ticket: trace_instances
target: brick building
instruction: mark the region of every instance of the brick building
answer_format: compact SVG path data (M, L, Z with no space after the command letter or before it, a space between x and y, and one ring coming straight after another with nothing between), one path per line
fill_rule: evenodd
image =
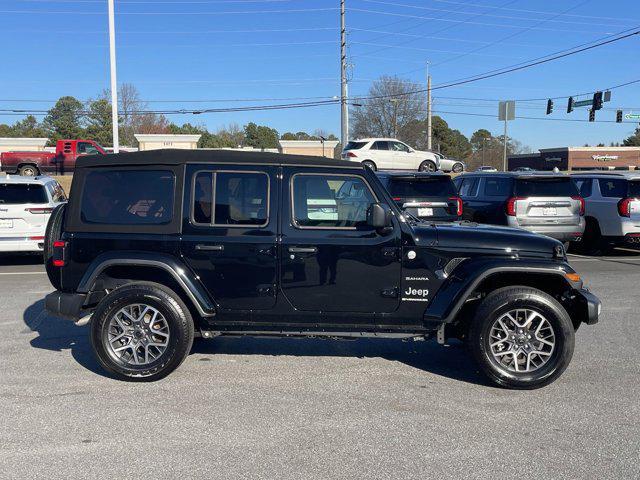
M529 167L538 170L551 170L555 167L562 171L573 170L614 169L635 169L640 167L640 147L562 147L558 148L540 149L538 153L512 155L508 156L508 169L512 170L518 167Z

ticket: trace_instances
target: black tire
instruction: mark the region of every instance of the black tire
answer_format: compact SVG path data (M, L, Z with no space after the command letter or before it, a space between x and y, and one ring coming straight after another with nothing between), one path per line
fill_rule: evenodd
M45 232L44 246L43 250L45 269L50 282L56 290L61 290L60 268L53 266L53 242L60 240L62 233L64 214L66 210L66 204L63 204L56 207L53 211L49 219Z
M375 163L374 162L369 160L366 160L362 162L362 165L369 168L373 171L377 171L377 167Z
M430 160L426 160L422 162L418 168L418 171L425 172L434 172L438 169L437 168L436 164L432 161Z
M22 176L36 176L40 174L39 170L36 166L32 165L22 165L18 170L18 174Z
M464 168L463 164L458 162L459 163L455 163L452 167L452 172L455 173L459 173L463 172Z
M491 381L500 386L515 389L534 389L548 385L558 378L568 366L573 355L575 335L574 327L566 310L551 296L537 289L523 286L513 286L499 289L489 294L479 307L469 327L469 345L475 359L483 371ZM499 317L512 310L524 308L535 311L543 316L551 326L555 335L555 345L547 361L538 368L529 372L513 372L498 362L494 357L490 349L490 334L492 326Z
M155 381L163 378L180 366L190 352L194 337L194 324L189 309L175 292L165 286L149 282L140 282L123 286L113 291L100 302L91 319L91 342L98 361L109 372L119 379L129 381ZM109 321L120 309L133 304L142 304L151 306L161 313L168 325L169 337L166 348L157 358L144 365L133 365L116 356L110 347L108 337Z
M610 249L602 236L598 221L590 217L586 219L586 225L582 240L579 244L579 249L586 254L597 256L606 254Z

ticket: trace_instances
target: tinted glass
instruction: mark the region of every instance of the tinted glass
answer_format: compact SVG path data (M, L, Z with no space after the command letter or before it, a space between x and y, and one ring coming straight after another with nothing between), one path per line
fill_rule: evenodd
M159 170L111 170L109 171L93 171L86 175L83 191L83 196L81 204L81 218L84 223L120 225L160 225L170 223L172 219L175 177L171 171Z
M598 179L599 184L602 196L605 197L609 197L622 198L627 196L627 180L623 179L615 179Z
M388 185L388 189L392 197L449 197L457 193L453 183L449 177L436 178L408 179L390 178Z
M478 188L479 182L479 178L466 178L462 180L461 185L459 189L459 196L476 196Z
M200 172L195 175L193 196L194 200L193 209L193 219L195 223L211 224L212 222L213 201L212 195L213 189L213 172Z
M569 178L559 178L554 178L517 179L516 183L516 195L523 197L537 196L546 197L566 197L577 196L579 193L575 183Z
M592 190L592 179L582 178L574 178L574 181L578 190L580 194L583 198L587 198L591 196Z
M636 198L640 198L640 180L638 181L629 181L628 184L628 197Z
M371 150L389 150L389 142L385 141L377 141L372 144Z
M351 150L360 149L365 146L367 142L363 142L351 141L346 144L344 150Z
M0 184L0 205L5 204L44 204L49 203L45 189L42 185L34 184Z
M215 177L215 210L214 225L263 225L267 223L268 215L268 175L261 173L216 172Z
M511 195L511 188L512 182L511 178L499 177L486 177L485 182L484 194L487 196L492 196L505 197Z
M363 180L358 177L352 177L325 175L295 175L293 182L293 214L295 225L303 227L357 227L366 225L366 213L370 204L375 202L375 198Z

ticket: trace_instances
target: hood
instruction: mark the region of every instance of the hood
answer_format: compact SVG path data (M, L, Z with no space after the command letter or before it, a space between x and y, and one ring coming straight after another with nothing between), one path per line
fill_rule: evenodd
M413 226L417 238L433 238L433 233L427 235L427 230L435 228L436 232L436 240L438 248L474 253L483 253L495 255L541 257L552 258L556 255L557 247L563 245L558 240L521 229L501 226L478 224L464 221L447 223L438 223L428 226Z

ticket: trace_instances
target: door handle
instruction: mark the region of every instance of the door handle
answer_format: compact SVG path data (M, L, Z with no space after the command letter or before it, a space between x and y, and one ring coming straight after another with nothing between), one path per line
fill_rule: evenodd
M221 245L213 245L197 244L195 247L196 250L205 251L223 251L225 246Z
M316 253L317 251L317 247L289 247L288 250L291 253Z

